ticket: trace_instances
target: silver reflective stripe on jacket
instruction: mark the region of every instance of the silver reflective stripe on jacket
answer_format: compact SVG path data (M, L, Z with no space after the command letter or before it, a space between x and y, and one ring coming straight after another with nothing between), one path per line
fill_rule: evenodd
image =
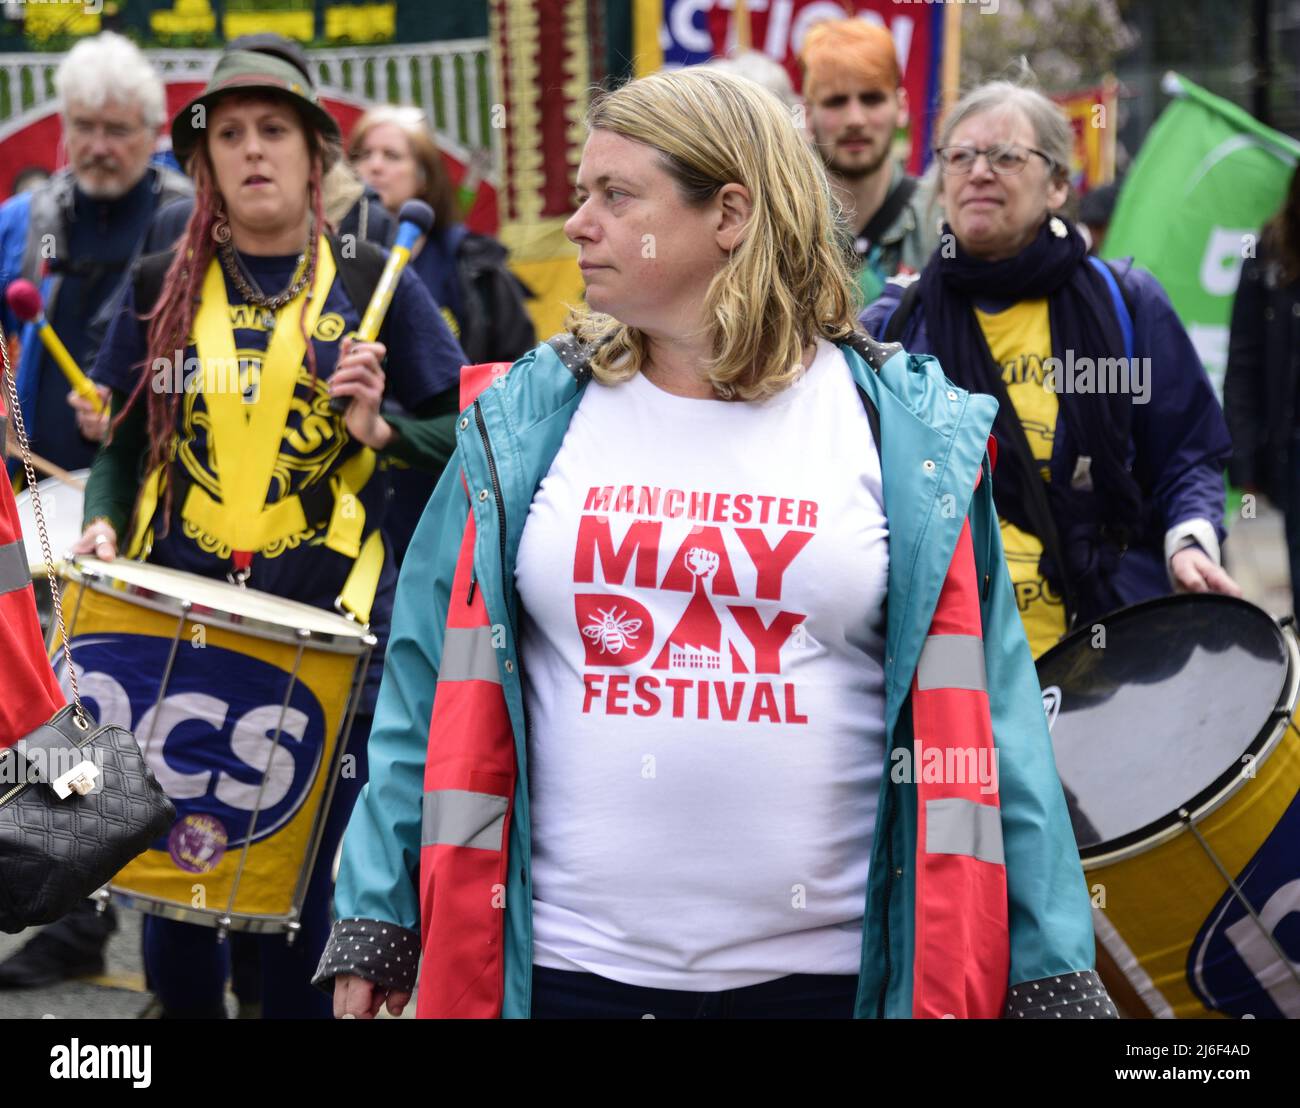
M1000 809L994 806L962 798L941 798L925 802L926 852L930 854L950 854L968 856L983 861L1001 865L1005 864L1000 813Z
M492 628L487 626L464 628L447 628L439 673L439 680L481 680L501 684L496 655L492 642Z
M987 691L983 640L978 636L950 634L928 636L918 661L917 676L918 688L922 690L937 689L962 689L980 691Z
M422 846L445 845L500 851L503 847L503 837L508 797L462 790L447 789L427 792L423 795L422 828Z
M20 539L0 547L0 594L11 592L26 587L32 583L24 542Z

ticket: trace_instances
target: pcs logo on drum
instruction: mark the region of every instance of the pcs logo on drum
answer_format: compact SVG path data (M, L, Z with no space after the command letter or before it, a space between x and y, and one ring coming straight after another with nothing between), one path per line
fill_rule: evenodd
M172 642L169 638L129 634L92 634L74 639L79 688L89 709L101 723L129 727L145 752L147 762L176 807L181 822L218 820L230 849L247 842L254 810L258 812L251 841L263 840L288 822L308 797L321 760L325 734L324 712L314 693L301 681L296 682L286 708L278 744L275 739L289 676L279 668L254 657L210 645L199 651L179 651L173 662L164 697L158 702L159 681L167 671ZM168 850L165 836L153 848Z
M1215 906L1191 945L1187 966L1188 984L1206 1007L1239 1018L1300 1018L1300 870L1295 843L1300 842L1300 797L1294 798L1259 850L1235 880L1245 901L1255 909L1252 914L1229 887Z

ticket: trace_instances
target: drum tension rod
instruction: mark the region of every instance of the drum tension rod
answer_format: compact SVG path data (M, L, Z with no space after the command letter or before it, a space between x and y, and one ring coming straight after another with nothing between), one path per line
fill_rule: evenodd
M1188 809L1182 807L1177 815L1182 820L1243 907L1274 951L1282 965L1286 966L1291 976L1300 984L1300 972L1282 948L1272 932L1263 924L1255 910L1242 891L1198 829Z

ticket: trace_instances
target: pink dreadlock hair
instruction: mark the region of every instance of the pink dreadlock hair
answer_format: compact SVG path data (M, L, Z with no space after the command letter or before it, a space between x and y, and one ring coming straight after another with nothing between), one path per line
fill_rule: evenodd
M195 188L193 209L165 275L154 307L139 317L149 321L146 358L135 387L111 427L114 433L145 392L149 449L146 473L171 463L169 455L181 399L180 390L148 388L157 360L170 365L178 350L183 356L200 302L203 283L217 248L211 234L222 200L207 151L207 136L204 132L186 166ZM313 216L313 233L317 235L331 229L324 218L322 179L326 152L312 125L294 106L308 141L311 169L308 183L309 203ZM308 300L304 298L299 321L314 390L317 372L315 352L306 327ZM166 534L170 522L173 488L165 467L161 536ZM314 288L318 258L312 244L308 244L307 290Z

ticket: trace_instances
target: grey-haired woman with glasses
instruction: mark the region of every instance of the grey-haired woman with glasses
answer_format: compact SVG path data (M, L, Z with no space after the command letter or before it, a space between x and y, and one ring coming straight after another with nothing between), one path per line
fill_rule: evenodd
M1078 230L1059 213L1067 199L1072 132L1061 110L1037 89L995 81L969 92L946 117L935 152L940 171L940 200L946 217L937 251L910 286L891 284L862 317L872 334L902 342L911 353L935 353L949 378L972 391L991 393L1001 402L994 430L999 452L994 488L1008 564L1032 651L1040 655L1072 627L1122 606L1177 590L1241 594L1221 565L1225 465L1231 448L1222 412L1198 355L1158 281L1127 259L1110 265L1090 256Z

